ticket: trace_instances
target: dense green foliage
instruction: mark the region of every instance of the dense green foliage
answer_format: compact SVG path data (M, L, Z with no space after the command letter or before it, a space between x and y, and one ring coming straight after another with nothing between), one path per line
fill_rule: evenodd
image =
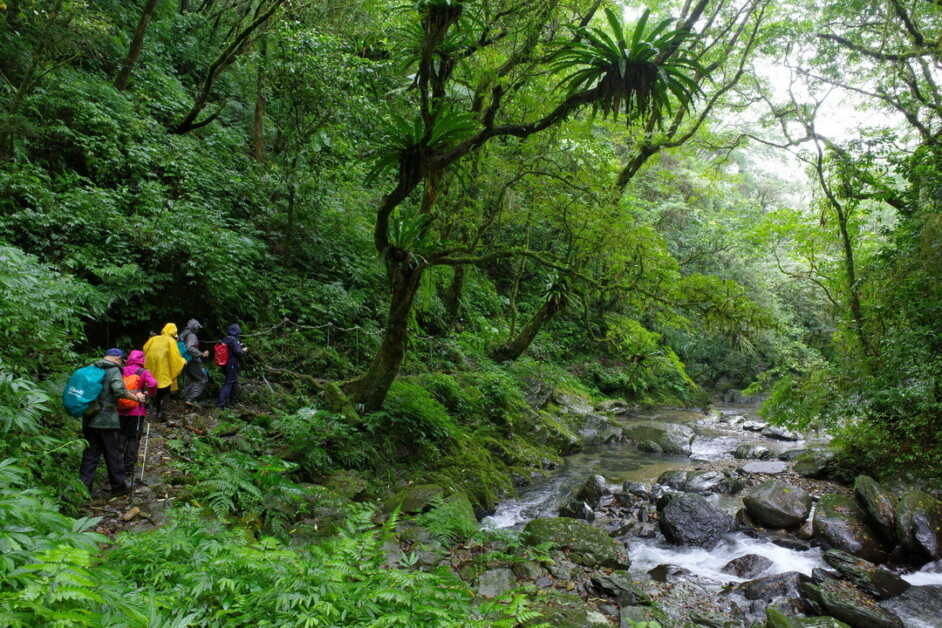
M351 501L378 499L410 482L438 482L483 512L513 485L579 445L575 424L554 412L555 396L569 391L641 404L701 404L745 390L769 396L763 411L776 422L831 431L850 465L937 474L942 462L942 275L938 119L942 106L935 74L942 16L936 3L846 0L816 8L800 2L662 3L654 11L605 0L514 0L141 2L8 0L0 6L0 461L2 499L0 623L16 625L278 625L282 617L309 617L311 625L509 625L530 614L520 596L481 606L456 575L385 554L395 518L378 530L367 523L373 511ZM108 346L135 348L170 320L181 326L191 317L203 322L205 343L238 320L251 349L242 375L249 412L223 412L202 438L172 440L189 508L157 532L121 537L107 550L81 514L86 491L72 473L81 445L78 421L64 416L55 401L70 370ZM473 528L445 501L421 520L445 544L467 541ZM849 105L881 115L880 125L830 131L833 93L853 94ZM370 489L344 496L337 475L369 479ZM308 520L332 512L326 533Z

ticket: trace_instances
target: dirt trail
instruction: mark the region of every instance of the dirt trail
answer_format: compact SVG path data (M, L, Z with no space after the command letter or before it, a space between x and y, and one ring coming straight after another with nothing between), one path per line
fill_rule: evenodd
M112 497L107 490L107 480L102 480L103 473L99 473L98 495L90 501L87 508L90 516L102 518L94 530L112 538L122 531L153 529L164 524L167 518L167 512L176 499L182 485L183 473L175 463L185 459L168 447L168 440L200 438L209 427L216 424L214 408L201 408L196 410L185 407L182 402L171 401L168 410L168 420L165 424L146 416L144 430L146 435L148 422L150 429L145 459L145 439L142 435L138 459L134 476L134 489L127 495ZM144 466L143 481L141 477L142 462Z

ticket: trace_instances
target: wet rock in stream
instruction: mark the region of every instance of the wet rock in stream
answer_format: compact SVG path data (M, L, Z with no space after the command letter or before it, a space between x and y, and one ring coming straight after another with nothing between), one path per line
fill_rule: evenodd
M682 545L691 545L705 547L712 545L724 535L735 528L735 522L732 515L708 502L703 496L691 493L683 493L670 496L666 504L660 507L660 528L668 541Z

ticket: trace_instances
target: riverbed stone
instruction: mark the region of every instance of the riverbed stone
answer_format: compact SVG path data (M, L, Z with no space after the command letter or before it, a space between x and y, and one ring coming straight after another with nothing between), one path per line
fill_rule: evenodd
M620 609L620 618L619 628L633 628L638 625L656 621L658 618L650 608L639 606L625 606Z
M808 582L802 584L801 590L805 597L812 601L825 614L847 623L856 628L904 628L904 624L896 614L876 605L873 600L847 582L832 580L828 580L819 585Z
M662 473L658 478L656 483L678 491L681 491L686 483L688 476L688 472L683 470L669 470Z
M940 617L942 606L942 586L913 586L901 595L882 602L882 607L896 614L908 625L935 626L941 626Z
M597 474L588 478L583 485L575 495L575 498L584 501L593 509L598 508L600 502L603 496L610 494L610 490L603 476Z
M516 587L518 581L510 568L497 568L488 570L480 574L477 579L477 594L482 597L487 598L494 598Z
M645 453L658 454L663 454L664 452L663 448L656 442L651 440L643 440L638 442L637 442L636 446L638 450Z
M700 495L689 493L681 493L673 496L660 510L660 528L667 540L675 544L705 547L711 546L724 535L736 528L733 516L713 505Z
M783 473L788 470L788 466L784 461L754 461L743 464L739 469L742 473L752 475L758 474L771 475L775 475Z
M832 617L794 617L773 606L769 606L766 610L766 615L767 619L765 628L851 628L850 626Z
M644 441L654 441L661 447L664 452L669 454L690 455L691 451L691 444L695 437L694 431L689 427L685 425L652 421L645 421L625 426L623 430L625 436L637 442Z
M745 443L737 447L733 454L736 459L765 459L771 457L771 450L767 447L762 445Z
M557 593L550 601L538 601L531 607L534 612L539 613L539 617L524 622L522 626L548 625L558 628L611 628L611 624L606 617L589 604L576 595Z
M794 598L799 598L800 586L806 577L798 571L791 571L743 582L736 586L734 590L742 595L748 600L762 600L769 602L779 597Z
M574 498L567 501L560 509L559 516L591 522L595 520L596 516L594 510L584 501L578 498Z
M765 482L759 486L752 489L743 498L743 504L755 520L765 527L780 529L791 529L799 527L809 515L812 504L812 499L810 494L802 488L790 485L780 480L774 479Z
M942 559L942 502L925 492L912 489L902 496L896 506L896 529L902 548L915 557L927 557L931 560Z
M730 561L722 567L721 572L745 579L753 579L773 565L773 562L767 557L755 554L746 554Z
M754 420L750 420L742 423L742 429L747 431L760 432L767 427L768 424L764 422Z
M707 493L714 492L726 477L723 473L711 470L705 470L703 471L696 471L689 473L683 486L683 490L690 493L698 493L702 494Z
M864 474L855 478L853 489L857 502L873 521L877 530L892 546L898 542L898 535L896 529L896 497L872 478Z
M636 585L628 571L616 570L609 574L598 572L591 577L593 583L597 588L615 599L620 606L649 605L653 602L651 598L639 585Z
M780 426L768 425L761 432L762 435L768 438L787 441L798 441L802 439L801 434Z
M830 473L832 465L836 457L835 452L828 450L820 449L818 450L810 450L794 459L794 471L803 477L815 479L822 478L826 476Z
M831 548L838 549L872 562L882 562L886 558L887 550L881 538L869 524L867 516L852 498L827 493L818 500L813 519L813 531L815 540Z
M533 545L549 542L563 550L574 563L590 567L627 568L630 564L626 549L610 537L605 532L582 521L565 517L541 518L532 520L525 526L522 537L525 543Z
M894 573L885 568L838 550L829 550L823 554L824 560L844 577L865 593L879 600L891 598L901 594L909 588L910 584Z

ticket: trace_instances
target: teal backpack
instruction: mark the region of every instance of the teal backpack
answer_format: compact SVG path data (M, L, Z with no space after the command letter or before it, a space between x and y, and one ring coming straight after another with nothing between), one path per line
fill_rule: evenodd
M96 403L102 390L105 370L93 364L78 369L71 375L63 392L63 404L67 413L73 417L81 417L87 413L92 405Z
M182 339L178 339L177 343L178 349L181 355L185 360L188 364L191 361L192 357L186 347L185 341Z

